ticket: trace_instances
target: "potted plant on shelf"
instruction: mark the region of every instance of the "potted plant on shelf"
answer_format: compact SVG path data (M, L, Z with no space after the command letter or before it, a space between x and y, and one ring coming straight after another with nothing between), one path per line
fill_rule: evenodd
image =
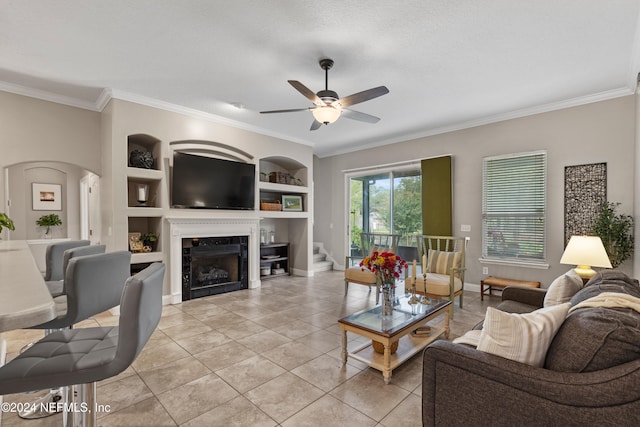
M4 212L0 212L0 234L2 231L3 227L4 227L10 230L15 230L15 226L12 220Z
M618 267L633 254L634 249L633 226L633 217L629 215L618 214L614 211L621 203L603 203L599 213L592 227L592 233L600 237L611 262L613 268Z
M149 247L152 251L154 251L158 239L158 235L156 233L152 232L148 232L141 235L140 239L145 247Z
M46 227L45 234L45 238L50 238L51 236L50 231L51 233L51 227L62 225L62 221L58 215L54 213L50 214L41 216L37 221L36 219L36 224L41 227Z

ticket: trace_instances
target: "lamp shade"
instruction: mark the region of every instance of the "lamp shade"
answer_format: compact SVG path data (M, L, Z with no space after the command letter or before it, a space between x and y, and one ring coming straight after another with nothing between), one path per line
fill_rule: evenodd
M341 109L331 106L320 106L313 109L312 113L315 119L320 123L327 124L335 122L339 117L341 113Z
M565 264L577 265L579 267L576 270L581 277L586 278L592 277L595 273L590 267L599 267L612 268L612 266L600 237L594 236L572 236L561 258L560 263Z

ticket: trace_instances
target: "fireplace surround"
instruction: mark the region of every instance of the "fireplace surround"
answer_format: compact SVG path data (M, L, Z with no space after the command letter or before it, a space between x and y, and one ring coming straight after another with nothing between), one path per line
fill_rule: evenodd
M201 242L211 238L222 239L218 242L226 242L233 238L243 238L247 243L229 243L229 245L247 245L245 250L247 259L246 276L246 287L251 288L256 288L260 286L259 273L259 219L245 218L211 217L207 218L185 217L168 217L170 241L169 261L170 269L170 299L169 303L176 304L183 301L183 285L184 281L183 272L183 241L189 242L193 239L197 239ZM207 270L202 273L211 281L216 282L216 271ZM227 288L231 290L239 285L226 284ZM215 288L216 283L211 283L213 288ZM227 243L219 243L224 247ZM224 288L218 288L213 291L221 290ZM230 280L236 282L241 280Z

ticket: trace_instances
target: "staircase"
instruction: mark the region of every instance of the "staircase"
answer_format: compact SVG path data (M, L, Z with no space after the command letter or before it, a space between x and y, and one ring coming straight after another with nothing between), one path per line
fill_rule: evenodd
M329 271L333 269L333 262L326 259L326 255L323 251L322 245L314 242L313 249L313 269L314 273L325 271Z

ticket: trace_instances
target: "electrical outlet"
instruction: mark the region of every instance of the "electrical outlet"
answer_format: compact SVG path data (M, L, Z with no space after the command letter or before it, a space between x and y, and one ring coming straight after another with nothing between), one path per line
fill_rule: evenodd
M483 275L487 275L489 274L488 269L488 267L483 267L482 272Z

